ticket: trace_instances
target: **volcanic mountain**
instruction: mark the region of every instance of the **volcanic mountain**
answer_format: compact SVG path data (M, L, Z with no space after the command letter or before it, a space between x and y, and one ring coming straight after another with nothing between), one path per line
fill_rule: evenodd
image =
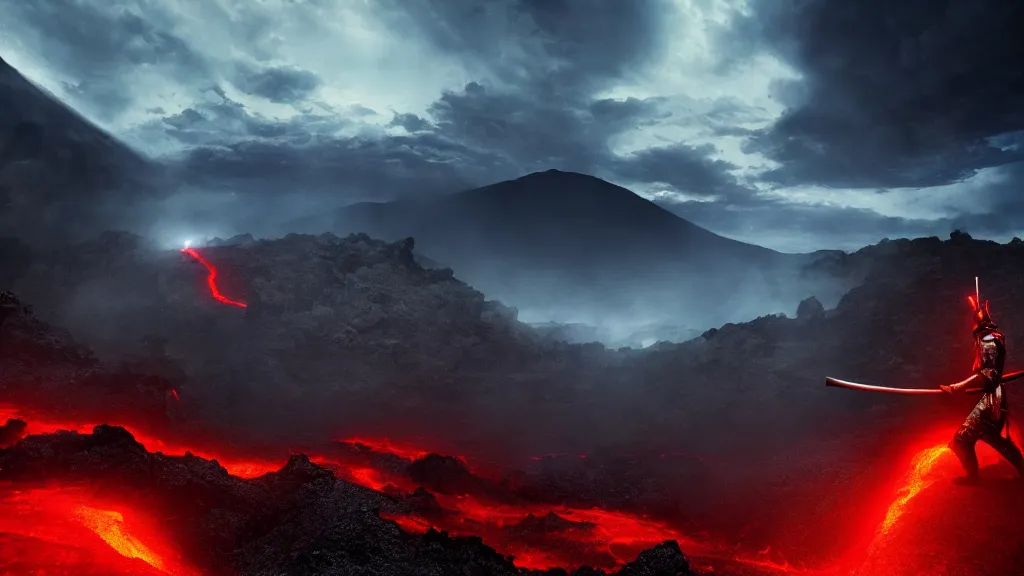
M551 170L479 188L434 198L355 204L337 212L332 229L341 233L362 232L390 241L413 236L421 253L455 271L456 275L491 297L518 308L524 320L578 322L636 330L652 322L705 327L752 318L767 311L791 312L806 291L793 285L796 269L807 257L788 255L718 236L675 215L624 188L588 175Z
M33 243L54 245L69 239L80 239L103 230L94 228L95 220L102 217L108 221L130 207L129 199L141 191L153 192L159 170L149 162L31 82L0 58L0 227L5 233Z

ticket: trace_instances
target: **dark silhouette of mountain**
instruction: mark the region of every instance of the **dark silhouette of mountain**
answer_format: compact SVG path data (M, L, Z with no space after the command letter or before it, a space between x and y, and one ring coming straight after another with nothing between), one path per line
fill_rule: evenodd
M410 232L428 249L443 241L451 244L444 252L471 254L486 248L487 254L526 259L531 263L547 261L561 265L568 256L580 264L593 260L603 261L610 255L629 254L639 247L651 253L700 260L711 260L723 257L754 262L770 259L778 254L768 249L724 238L697 226L618 186L588 175L550 170L434 199L357 204L341 210L339 225L363 225L392 236Z
M454 270L457 275L488 295L520 308L528 321L534 313L546 320L632 325L661 320L700 326L751 318L769 311L792 311L805 293L788 294L789 276L807 258L778 252L718 236L663 209L628 190L592 176L552 170L432 199L358 204L339 210L333 228L336 232L362 232L389 240L413 236L419 252Z
M152 188L157 169L133 151L82 117L50 94L35 85L0 58L0 225L4 232L37 244L84 238L103 229L98 220L111 218L130 204L129 199Z

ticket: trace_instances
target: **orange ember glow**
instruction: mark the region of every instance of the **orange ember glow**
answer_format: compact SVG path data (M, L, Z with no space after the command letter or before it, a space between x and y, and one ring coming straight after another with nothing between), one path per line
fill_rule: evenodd
M903 484L899 489L895 501L889 506L885 518L878 531L879 535L883 536L891 532L895 527L899 518L903 515L908 503L916 496L936 481L928 476L942 457L951 454L948 448L944 443L921 451L912 460L909 471Z
M148 451L180 456L188 453L210 460L215 460L231 474L243 478L254 478L278 470L283 466L284 460L245 459L219 458L206 451L165 442L155 437L138 430L125 427ZM40 418L31 413L25 413L17 409L0 405L0 422L5 422L10 419L20 419L28 423L26 435L34 435L52 433L62 430L90 434L96 424L86 424L79 422L55 420Z
M517 566L528 568L574 567L583 564L612 569L634 559L640 551L667 540L675 540L696 563L728 574L792 574L836 576L857 573L859 565L886 563L886 545L898 534L903 534L906 514L914 501L947 472L949 449L933 442L915 454L887 502L866 503L865 517L873 523L856 530L864 536L842 560L818 569L793 567L773 548L761 544L743 551L736 545L688 535L675 526L627 512L523 502L513 504L492 502L469 496L433 495L446 513L428 517L387 515L406 531L423 532L432 527L458 535L475 535L503 554L515 556ZM120 505L90 500L85 492L45 490L10 492L0 500L0 547L6 535L15 534L57 547L72 544L108 559L111 553L125 562L131 560L135 569L113 568L107 573L191 574L158 531L138 520L138 515ZM312 457L313 462L332 468L338 476L370 489L391 492L389 486L410 493L418 486L399 471L375 467L371 458L354 462L339 455ZM37 418L14 409L0 407L0 423L11 417L27 421L29 435L66 430L88 433L94 426ZM280 469L284 460L215 458L233 475L250 478ZM344 441L410 460L426 456L430 452L381 440L354 439ZM177 455L187 452L212 460L214 454L169 443L133 429L136 439L151 451ZM543 531L523 526L533 523L543 524ZM0 559L0 573L11 573L6 567ZM137 570L143 564L149 572ZM104 549L107 556L95 551Z
M408 460L415 460L424 457L430 452L405 445L398 444L388 439L375 439L353 438L344 440L337 440L337 442L355 445L361 445L376 452L385 453L389 453Z
M0 501L0 534L7 540L19 536L23 544L17 547L19 554L0 558L0 573L82 573L137 574L172 576L192 576L200 573L182 560L180 554L154 524L122 506L117 510L109 509L117 505L107 502L96 502L84 488L41 488L29 490L5 490Z
M74 518L98 536L119 554L128 558L136 558L161 571L166 571L166 565L163 559L125 530L123 515L117 511L101 510L85 506L77 506L74 511Z
M216 280L218 273L217 269L209 262L196 250L192 248L187 247L180 250L181 252L187 254L206 268L208 272L207 281L211 294L215 299L221 303L242 308L246 308L248 304L229 299L221 293L217 285Z
M574 567L581 564L581 550L589 550L586 563L606 568L614 568L632 560L643 550L668 540L676 540L687 555L700 558L707 563L729 566L745 566L769 573L808 574L812 572L798 570L784 561L772 561L767 550L760 554L746 554L737 552L734 546L696 539L664 523L627 513L592 508L588 509L568 507L523 504L514 506L486 503L468 496L458 497L434 495L445 509L459 512L449 520L432 522L423 518L391 515L386 518L396 521L405 531L421 533L432 527L456 535L483 537L486 543L504 554L514 555L517 567L541 570L557 567ZM567 527L549 535L552 540L550 546L525 545L509 537L509 532L530 515L540 518L553 513L568 523Z

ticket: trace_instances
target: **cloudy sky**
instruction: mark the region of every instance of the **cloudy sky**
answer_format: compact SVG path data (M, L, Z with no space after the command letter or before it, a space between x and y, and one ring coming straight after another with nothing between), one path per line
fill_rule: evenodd
M1011 0L433 0L0 0L0 56L105 129L147 155L187 168L192 188L209 196L254 195L278 218L351 202L458 190L552 168L589 173L619 183L720 234L788 251L857 247L887 236L945 235L954 228L1002 240L1024 233L1024 149L1024 37L1015 28L1024 18L1023 3Z

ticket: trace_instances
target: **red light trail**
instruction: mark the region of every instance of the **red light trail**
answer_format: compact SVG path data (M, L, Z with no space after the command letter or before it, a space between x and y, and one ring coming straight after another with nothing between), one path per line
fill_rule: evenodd
M216 280L218 272L216 268L209 262L196 250L190 247L186 247L180 250L203 265L208 271L207 281L212 297L221 303L242 308L247 308L247 303L232 300L224 296L220 291L216 283Z

